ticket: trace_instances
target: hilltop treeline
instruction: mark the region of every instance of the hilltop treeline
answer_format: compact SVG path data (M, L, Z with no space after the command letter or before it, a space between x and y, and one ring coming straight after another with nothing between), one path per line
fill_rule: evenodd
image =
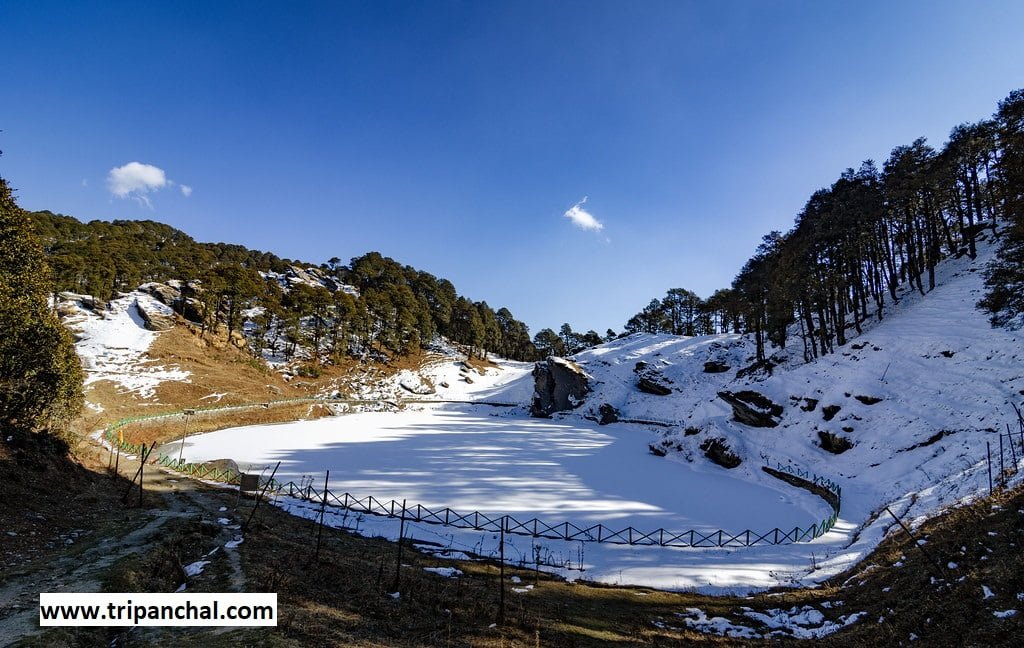
M191 304L190 314L207 330L225 325L229 335L242 329L245 310L256 326L249 333L257 354L268 347L289 357L300 347L317 349L314 359L373 353L407 354L422 348L438 333L469 348L472 354L496 353L513 359L530 360L537 354L527 327L506 308L493 309L484 301L475 302L459 295L451 282L371 252L343 264L336 257L321 266L285 259L239 245L197 242L188 235L165 224L149 221L80 222L71 217L43 211L30 214L53 268L52 292L71 291L107 299L147 282L192 281L186 292ZM311 270L316 281L282 282L280 277Z
M897 287L907 283L922 294L935 287L935 269L940 260L951 255L976 257L976 239L986 230L996 237L1000 221L1005 223L998 257L987 273L988 293L979 305L991 311L993 324L1001 325L1024 313L1024 90L1016 90L1000 103L992 119L956 126L940 151L920 139L894 149L880 170L871 160L846 170L831 186L814 192L788 232L769 232L728 288L720 290L705 301L687 289L671 289L663 300L654 300L626 323L626 331L663 332L690 335L732 331L751 333L756 341L758 361L766 361L766 344L785 345L787 336L798 330L806 360L831 352L846 342L849 327L858 332L869 317L883 318L888 305L898 302Z

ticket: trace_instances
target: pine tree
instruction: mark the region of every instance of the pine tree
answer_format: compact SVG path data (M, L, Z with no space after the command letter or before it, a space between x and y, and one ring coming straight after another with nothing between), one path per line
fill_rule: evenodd
M6 433L45 430L62 433L81 407L82 371L70 337L46 303L53 283L41 247L34 236L26 213L17 206L7 182L0 177L0 332L0 426Z

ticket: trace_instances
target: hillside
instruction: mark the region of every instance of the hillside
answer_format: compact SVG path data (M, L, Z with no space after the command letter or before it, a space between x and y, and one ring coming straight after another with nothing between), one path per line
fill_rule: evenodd
M764 560L793 565L793 570L780 570L778 584L820 582L851 567L866 556L895 525L884 506L909 523L918 524L947 506L973 501L988 492L987 443L993 450L998 473L999 432L1014 431L1014 455L1006 439L1003 462L1009 471L1014 459L1021 459L1016 406L1024 402L1024 338L1017 332L992 327L975 305L983 291L982 270L993 255L993 246L982 240L977 259L950 259L937 266L937 287L925 296L907 288L900 293L900 303L866 328L840 352L805 364L795 345L771 355L772 371L742 371L755 362L753 342L746 336L723 335L692 337L636 334L576 355L574 359L591 377L592 392L579 410L555 416L602 418L601 405L614 407L620 420L645 421L656 436L651 447L671 461L709 463L707 448L720 447L743 462L728 472L756 482L766 480L761 466L788 467L830 479L842 487L842 513L836 528L816 542L785 551L754 550L737 559L743 563ZM745 396L762 428L739 422L722 392ZM661 385L669 395L645 394L639 383Z

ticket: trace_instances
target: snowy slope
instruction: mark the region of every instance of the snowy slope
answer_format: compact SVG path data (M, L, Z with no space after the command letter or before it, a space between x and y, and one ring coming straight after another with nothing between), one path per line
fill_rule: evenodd
M368 371L365 375L352 374L344 377L344 392L354 398L370 400L479 401L528 405L533 393L532 364L507 360L493 355L488 362L477 360L467 361L465 354L442 338L436 338L421 365L415 369L404 369L392 374Z
M159 333L147 329L138 308L140 302L151 311L168 315L174 314L171 310L148 294L136 291L121 296L94 310L86 306L93 303L92 297L62 293L58 307L63 324L74 334L76 350L86 373L85 386L104 380L115 382L123 392L130 392L144 399L152 399L159 384L166 381L188 382L189 372L176 367L166 367L154 364L147 356L147 352Z
M945 507L987 492L986 441L998 447L998 432L1018 428L1012 404L1024 402L1024 339L1019 332L991 328L985 314L973 307L983 293L982 272L994 249L986 244L973 262L968 257L948 260L938 268L938 287L925 296L905 291L898 306L888 308L884 316L837 352L804 365L796 336L779 355L789 358L768 377L737 379L736 370L753 362L753 344L743 336L725 335L691 338L638 334L593 349L574 357L596 381L584 407L569 416L598 416L598 407L605 402L619 409L621 418L660 422L661 446L669 450L669 460L707 462L699 446L708 438L722 438L745 462L732 471L756 479L763 464L798 466L838 482L843 490L841 522L830 536L844 535L849 542L833 538L827 553L835 559L819 573L838 571L869 552L893 523L889 516L875 517L884 505L917 522ZM759 392L784 408L777 428L755 428L733 421L732 408L717 395L721 390ZM655 376L674 393L659 397L638 391L637 362L647 363L641 373ZM821 448L819 431L846 438L854 447L839 455ZM713 360L731 367L724 373L704 373L704 363ZM839 412L827 422L823 411L826 406L839 406ZM818 402L812 410L808 398Z

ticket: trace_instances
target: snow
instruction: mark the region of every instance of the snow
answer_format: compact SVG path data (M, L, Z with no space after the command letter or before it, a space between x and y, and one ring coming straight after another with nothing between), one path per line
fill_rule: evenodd
M1004 619L1012 617L1017 614L1017 609L1008 609L1001 611L993 611L993 615L999 618Z
M1016 420L1012 407L1024 389L1024 337L1018 332L990 328L986 315L973 307L983 293L983 268L992 255L992 246L982 243L977 260L951 259L938 266L939 286L925 296L902 289L899 304L888 304L883 321L871 321L842 348L813 362L803 363L800 337L792 334L787 349L775 350L773 375L737 378L736 370L753 362L752 340L735 334L698 337L634 334L573 357L592 379L592 391L577 410L542 420L524 416L533 391L532 365L503 360L463 362L459 349L439 339L422 367L386 377L368 371L347 386L355 398L419 401L398 412L361 413L282 425L239 428L188 438L184 449L189 462L229 458L258 469L282 460L278 481L319 480L329 468L331 491L466 512L623 529L762 531L810 525L831 514L821 499L766 475L760 467L790 468L827 478L842 487L842 509L833 531L809 543L746 548L688 549L572 542L509 536L506 549L509 562L538 567L571 578L672 589L741 593L776 586L812 585L839 574L864 558L889 533L901 533L884 506L913 527L945 507L971 501L988 492L985 444L998 445L997 433ZM124 389L149 398L162 380L188 380L186 371L152 366L144 355L157 334L146 330L133 303L150 296L135 292L113 301L101 317L77 302L65 321L75 329L90 381L113 380ZM500 539L493 533L408 522L406 535L439 557L496 558ZM737 423L717 392L750 389L785 407L777 428L756 430ZM397 538L398 521L329 507L325 522L363 534ZM816 636L831 624L816 610L770 611L769 619L799 636ZM699 444L721 437L744 463L728 471L708 463ZM635 388L638 363L675 393L656 397ZM837 456L819 447L819 431L848 438L854 447ZM281 496L276 504L298 515L315 516L318 505ZM605 402L617 408L622 422L602 427L592 422ZM692 623L742 633L742 626L692 615ZM511 403L517 406L437 405L433 401ZM709 360L730 366L729 372L704 373ZM653 442L668 451L666 458L653 457L646 449ZM841 409L827 422L821 410L830 404Z
M453 567L427 567L423 570L430 573L433 573L445 578L456 578L464 573L462 571Z
M624 528L763 530L809 525L830 514L821 499L764 475L761 466L787 467L826 477L842 487L842 511L832 532L808 544L721 549L681 549L508 538L510 560L575 578L674 589L740 593L780 585L811 585L837 575L863 559L888 533L901 533L884 506L913 527L945 507L968 502L988 492L985 444L1016 418L1011 406L1024 386L1024 339L1012 331L993 329L974 304L983 292L982 271L993 250L982 244L978 260L952 259L938 267L939 286L925 297L903 290L900 305L889 305L881 322L864 322L864 332L835 353L804 364L798 336L793 335L772 376L737 378L735 370L752 362L753 344L743 335L692 337L637 334L586 351L572 358L592 377L593 391L578 409L546 421L523 415L532 393L531 365L497 360L494 367L476 369L461 363L454 348L438 348L424 369L365 384L361 396L519 403L518 408L418 404L396 413L361 413L309 422L228 430L190 438L185 447L190 461L229 458L261 467L281 460L281 481L320 476L330 468L332 491L454 510ZM448 554L495 557L499 540L492 534L410 522L408 533L426 543L440 544ZM752 429L736 422L717 391L755 390L785 407L776 429ZM365 534L397 537L397 521L335 510L328 521ZM708 463L698 445L709 438L723 438L744 463L729 472ZM636 387L638 362L676 391L665 398L642 393ZM855 446L841 455L829 454L818 445L818 431L848 437ZM590 422L603 402L618 408L622 422L602 427ZM305 516L310 503L281 498L280 506ZM729 372L704 374L704 363L712 360L732 367ZM652 441L668 449L668 457L656 458L646 451ZM840 412L828 422L821 413L825 405L840 405ZM438 394L414 396L412 392L433 384ZM812 410L805 399L819 401Z
M322 483L324 469L331 469L330 489L335 492L409 502L432 508L450 507L460 511L537 516L556 523L566 520L579 524L603 523L620 528L686 530L692 528L709 530L805 526L828 515L829 509L820 499L765 476L757 484L735 478L714 468L706 469L660 460L646 452L647 435L622 426L599 427L587 421L564 422L516 416L498 416L479 407L448 407L396 413L364 413L284 424L245 427L189 437L184 452L187 461L199 462L232 456L241 466L259 467L283 460L277 479L283 482L313 475L314 483Z
M187 576L192 577L197 576L202 573L205 568L212 561L200 560L184 566L184 570Z
M353 397L370 400L476 401L508 403L527 403L532 396L534 387L531 372L535 365L493 357L486 363L477 359L467 362L463 353L439 337L432 345L430 354L416 371L406 369L389 376L368 375L366 379L350 386L354 389Z
M95 312L85 306L90 297L63 293L60 307L63 322L72 332L77 340L75 346L86 374L84 385L106 380L116 383L124 393L132 393L143 399L153 399L157 385L167 381L188 382L189 373L179 368L156 365L146 355L153 342L160 333L148 330L137 306L141 302L149 309L166 314L172 313L171 309L146 293L135 291L108 302L106 307Z
M992 590L986 585L982 585L983 599L989 599L995 596Z
M509 514L523 521L536 517L551 524L568 521L583 527L600 523L617 530L631 526L646 533L662 527L670 531L727 529L732 530L805 527L827 516L831 511L821 499L762 474L756 480L740 479L713 466L691 465L657 458L645 451L651 433L624 425L598 426L588 421L532 419L512 410L465 405L428 407L396 413L362 413L287 424L239 428L189 437L184 452L188 462L233 457L244 470L282 461L277 480L299 482L310 475L319 484L326 469L331 469L330 489L335 493L420 504L435 510L446 506L463 513L478 511L494 516ZM791 570L782 548L694 550L541 540L507 535L506 556L532 566L539 555L544 568L568 577L669 588L702 587L734 589L775 584ZM406 522L406 535L470 555L497 555L497 534ZM397 537L398 520L347 513L328 507L327 524L357 529L362 534ZM319 506L282 497L278 504L297 514L316 517Z
M810 606L794 607L788 610L770 609L763 613L744 608L744 615L759 622L774 632L770 633L775 636L790 636L800 639L818 639L834 633L860 619L865 613L863 612L842 616L836 621L826 620L823 614L818 610Z

